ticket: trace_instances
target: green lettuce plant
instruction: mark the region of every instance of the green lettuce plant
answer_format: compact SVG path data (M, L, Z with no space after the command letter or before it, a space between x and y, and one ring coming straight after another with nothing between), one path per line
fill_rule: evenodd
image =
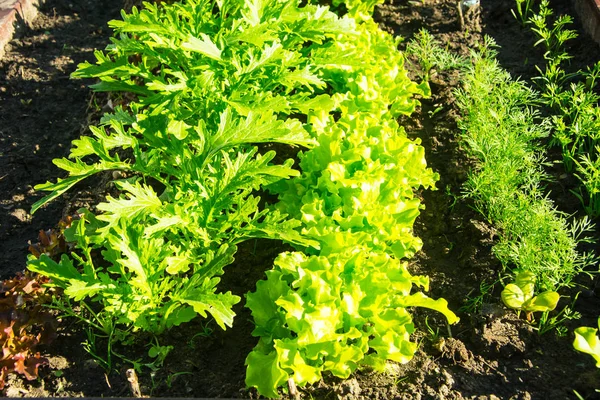
M426 167L423 149L417 142L409 140L394 120L383 117L376 119L366 113L356 113L351 116L343 114L337 121L329 118L317 136L319 145L301 155L302 176L279 182L269 188L279 192L278 209L302 221L300 234L317 242L320 246L304 249L313 256L296 253L280 255L273 270L267 272L267 280L258 282L256 292L247 295L247 305L252 311L256 327L253 334L260 337L259 343L247 359L247 386L256 386L262 395L277 397L277 388L291 378L300 386L318 381L326 370L343 379L360 366L382 371L386 361L408 362L416 350L416 344L410 341L410 335L414 330L407 307L422 306L441 311L452 324L459 319L448 309L445 299L433 300L418 292L410 294L412 286L428 288L427 277L411 277L401 259L411 257L423 244L411 231L421 206L413 191L418 186L433 186L437 175Z
M428 278L421 276L411 276L407 269L408 264L381 252L375 252L367 247L356 246L328 256L307 256L298 252L281 254L275 261L275 267L266 273L268 279L258 282L256 292L247 295L247 305L251 310L256 326L253 335L260 337L259 343L246 359L247 369L246 385L258 388L259 392L268 397L278 397L277 388L292 378L299 387L318 381L326 371L340 378L346 378L359 367L368 367L382 372L387 360L405 363L411 359L419 346L410 340L414 327L409 309L413 307L427 307L443 313L451 324L459 320L448 308L445 299L434 300L419 292L412 293L413 286L428 289Z
M387 360L406 362L412 358L417 346L409 338L414 329L409 309L414 306L428 307L442 312L452 324L459 319L448 309L445 299L433 300L419 292L411 293L412 286L428 288L427 277L412 277L401 260L412 256L423 244L413 233L413 224L422 207L414 192L418 187L433 187L438 175L428 169L420 142L408 138L395 119L400 115L411 115L418 103L414 95L428 96L428 84L418 85L410 81L404 68L404 56L396 50L397 42L367 18L355 28L361 34L349 41L342 37L331 45L338 47L338 58L330 60L331 66L323 69L323 79L333 82L337 93L332 96L331 112L312 110L308 113L307 128L318 145L299 154L301 175L269 186L279 199L276 209L300 221L299 233L319 243L319 247L298 248L308 253L286 253L279 256L273 269L267 272L267 280L258 282L256 292L247 295L247 306L251 309L256 326L253 334L259 337L259 343L247 359L247 385L256 387L263 396L278 397L277 389L291 379L300 387L319 380L325 372L344 378L358 368L383 369ZM351 53L355 61L350 63L344 57Z
M523 271L517 273L513 283L507 284L501 293L501 297L506 306L516 310L525 312L528 320L531 320L531 316L533 312L544 312L551 311L555 309L561 296L556 291L546 291L535 295L535 285L536 275L528 271Z
M367 242L371 248L395 254L399 258L410 257L422 247L421 241L412 235L412 225L419 214L420 204L412 189L420 186L433 187L438 175L425 167L424 150L417 141L410 140L393 119L375 118L365 112L352 115L344 115L336 122L330 119L317 136L319 146L301 154L302 176L283 182L276 186L280 201L276 206L283 212L302 221L302 234L321 242L322 255Z

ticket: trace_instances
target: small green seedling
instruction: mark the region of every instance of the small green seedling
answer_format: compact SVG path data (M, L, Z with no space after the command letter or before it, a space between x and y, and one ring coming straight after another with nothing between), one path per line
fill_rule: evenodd
M511 10L512 15L519 21L522 27L526 26L528 22L530 14L532 13L532 9L535 2L534 0L516 0L516 14L515 10Z
M154 370L159 369L162 365L167 356L173 348L173 346L163 346L159 345L158 340L155 338L153 343L150 348L148 352L148 356L155 359L152 363L147 364L147 366Z
M600 340L597 335L598 329L593 328L589 327L580 327L574 330L575 335L575 339L573 343L574 348L578 351L591 355L595 359L597 368L600 368ZM598 326L600 329L600 317L598 320Z
M516 310L525 312L528 321L532 321L532 313L538 311L544 312L554 310L560 297L558 293L553 291L546 291L535 296L534 293L536 276L531 272L525 271L517 274L514 283L506 285L500 296L505 304L505 305Z

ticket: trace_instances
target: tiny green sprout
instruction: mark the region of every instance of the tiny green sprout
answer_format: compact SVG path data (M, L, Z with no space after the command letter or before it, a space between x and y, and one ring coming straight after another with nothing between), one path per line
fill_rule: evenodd
M159 345L158 340L155 339L155 342L151 346L148 352L148 356L155 359L152 363L146 365L154 370L161 367L165 359L170 352L173 348L173 346L163 346Z
M535 296L534 293L536 276L531 272L525 271L517 273L514 283L507 284L501 294L501 297L505 305L513 309L526 312L527 319L531 322L531 316L533 312L540 311L550 311L554 310L560 297L558 293L553 291L546 291Z
M580 327L574 330L575 336L573 344L574 348L578 351L591 355L595 359L597 368L600 368L600 340L597 335L598 329L593 328L589 327ZM600 318L598 318L598 326L600 329Z
M432 343L436 343L439 339L439 328L437 327L436 326L435 330L429 325L428 321L428 317L426 315L425 322L425 323L427 330L429 334L429 339Z

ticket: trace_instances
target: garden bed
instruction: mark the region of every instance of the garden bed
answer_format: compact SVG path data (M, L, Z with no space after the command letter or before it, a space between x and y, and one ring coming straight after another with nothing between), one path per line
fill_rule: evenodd
M414 229L425 245L410 264L411 273L428 275L431 279L430 297L447 299L450 307L462 320L448 329L441 315L416 309L414 315L420 349L410 363L392 366L385 375L358 371L347 380L330 378L300 391L306 398L416 399L421 398L474 399L482 398L553 399L574 398L573 389L584 396L592 396L598 385L598 373L591 358L572 349L572 330L579 325L594 326L600 309L598 292L590 289L580 296L574 308L583 315L582 320L567 322L568 336L558 337L552 332L540 336L529 323L504 306L499 298L500 287L485 297L475 313L462 308L480 294L480 284L496 280L502 267L490 251L497 240L497 233L459 194L474 160L467 158L458 141L457 110L453 90L461 84L457 72L441 72L431 78L432 98L422 100L421 108L410 117L400 119L411 138L421 138L428 163L440 176L436 191L420 192L425 208ZM79 61L92 61L92 49L105 47L109 33L105 21L117 17L122 1L69 3L61 0L48 0L32 28L13 40L0 66L3 73L0 83L0 188L2 213L0 217L0 252L5 278L24 268L29 240L35 243L38 230L53 227L63 215L68 215L83 204L93 205L106 189L100 180L90 187L81 186L74 197L60 200L30 216L29 209L40 196L32 191L32 186L58 176L50 160L66 156L71 143L108 104L107 97L91 95L84 81L67 79ZM138 376L143 396L256 398L256 391L245 389L245 358L256 344L250 312L240 302L234 309L237 315L234 327L223 332L213 321L197 319L165 334L160 344L175 346L160 370L142 369ZM463 55L476 48L484 35L491 35L500 46L499 62L516 77L530 78L536 74L535 66L543 63L543 49L532 49L535 38L513 18L510 12L514 2L507 1L481 1L480 9L466 13L462 30L455 1L389 2L377 8L374 16L383 29L410 39L421 28L426 28L450 50ZM133 365L117 360L109 375L79 344L87 339L79 324L65 319L54 342L42 350L50 364L40 370L40 380L29 382L13 377L5 389L8 396L134 396L124 372ZM220 286L241 297L253 290L277 255L288 247L260 240L243 243ZM575 185L558 165L549 170L559 182L551 184L552 196L561 210L571 213L580 209L580 201L569 192ZM575 70L600 60L599 47L581 32L581 36L568 49L574 57L570 66ZM551 3L557 13L576 13L569 2L555 1ZM130 360L143 356L148 349L127 349ZM594 289L594 282L582 276L581 283ZM100 339L95 350L101 354L104 345ZM561 305L567 305L571 299L564 297Z

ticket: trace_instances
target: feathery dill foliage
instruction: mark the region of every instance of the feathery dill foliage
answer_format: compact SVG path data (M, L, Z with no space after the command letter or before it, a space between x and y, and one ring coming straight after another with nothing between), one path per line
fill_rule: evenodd
M440 44L430 32L423 28L415 35L415 37L407 43L405 53L417 62L420 68L420 76L424 81L428 82L434 69L437 71L442 71L450 69L459 69L464 68L470 64L468 60L441 47Z
M536 285L539 290L555 290L570 284L574 276L595 261L591 255L578 253L577 244L588 239L582 236L592 227L587 219L568 224L566 215L558 211L551 200L544 193L542 182L548 178L543 170L544 152L538 140L548 135L548 126L544 124L535 107L539 102L539 95L522 82L515 80L499 66L495 59L494 42L489 38L481 54L473 53L473 63L464 76L462 89L456 91L458 104L464 115L459 124L463 132L461 137L469 154L477 160L477 166L471 173L464 187L467 194L475 200L476 207L500 230L500 240L493 250L506 268L513 270L530 271L537 277Z
M600 216L600 106L600 97L597 93L600 75L600 61L584 70L569 73L564 69L565 65L572 57L565 49L567 41L577 38L577 32L566 28L574 20L568 15L555 16L547 0L542 0L539 5L539 10L529 17L529 23L538 40L535 45L543 45L546 50L544 57L546 62L543 69L537 66L540 76L535 78L541 92L541 100L550 108L552 131L550 143L562 148L564 165L567 172L573 172L580 182L580 186L573 192L581 201L587 213L594 218Z

